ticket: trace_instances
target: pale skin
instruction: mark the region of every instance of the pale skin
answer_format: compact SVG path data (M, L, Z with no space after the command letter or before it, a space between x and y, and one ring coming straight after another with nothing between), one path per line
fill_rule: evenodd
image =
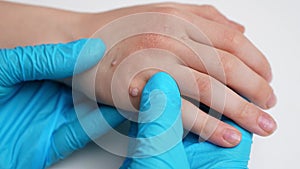
M48 43L56 43L67 42L82 38L88 38L101 27L117 18L131 14L145 12L157 12L175 15L191 22L205 32L213 44L206 44L192 35L194 42L203 53L203 58L216 59L221 61L226 75L225 79L220 77L217 71L208 73L190 50L171 39L158 35L146 34L126 39L110 50L98 65L99 69L94 68L79 77L85 79L93 72L97 71L96 84L96 94L98 101L106 104L115 105L112 99L112 77L117 68L132 71L140 72L143 67L131 66L149 64L166 69L176 80L183 96L197 100L219 111L246 129L261 136L271 135L276 130L276 123L272 117L263 110L273 107L277 100L269 83L272 78L270 65L263 54L243 35L244 27L229 20L214 8L210 6L205 6L168 3L145 5L119 9L95 14L79 13L39 7L0 2L0 16L5 16L5 22L0 22L0 48L7 48ZM241 136L238 130L208 115L183 98L182 103L182 110L184 127L218 145L231 148L239 143ZM158 69L153 68L145 70L133 77L125 72L116 77L128 83L128 87L121 84L116 90L122 94L118 97L126 99L128 94L133 107L138 108L140 94L146 82ZM146 56L141 59L129 59L129 64L119 64L126 58L135 51L150 48L164 49L173 52L179 58L159 56L155 59ZM210 98L215 98L211 92L211 86L221 86L225 88L226 99L224 105L224 109L218 105L218 100L214 100L215 105L211 105ZM185 79L187 72L192 72L198 85L189 86ZM212 48L219 54L217 59L205 52ZM250 99L253 103L248 102L234 92L235 91ZM119 108L129 108L128 102L123 102ZM84 87L81 91L90 90L83 79ZM197 90L201 93L198 97L193 94ZM169 63L164 65L160 63Z

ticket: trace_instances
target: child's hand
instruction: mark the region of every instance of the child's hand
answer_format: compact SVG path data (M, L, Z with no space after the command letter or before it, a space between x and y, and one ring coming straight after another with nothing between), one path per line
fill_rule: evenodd
M191 103L190 99L203 103L230 118L238 124L251 132L264 136L270 135L276 128L276 124L272 117L260 109L256 105L263 109L269 108L275 105L276 100L272 89L269 83L271 79L271 71L269 63L263 55L243 34L243 27L231 22L213 8L206 6L164 3L125 8L89 16L86 22L87 30L96 30L102 26L102 28L93 36L102 38L108 47L108 51L102 61L93 69L76 78L75 87L92 97L96 93L97 101L124 109L137 112L142 89L149 78L158 71L164 71L172 75L178 83L182 96L182 108L184 127L218 145L226 147L231 147L237 145L241 138L241 133L233 127L206 114ZM249 98L254 104L246 101L235 92ZM109 22L121 17L125 17L111 23ZM149 33L134 34L145 31ZM135 13L140 13L132 16L126 16ZM117 39L121 36L125 39ZM103 27L107 23L111 24ZM165 35L155 33L160 32ZM128 34L132 36L126 38ZM152 14L156 16L151 18Z

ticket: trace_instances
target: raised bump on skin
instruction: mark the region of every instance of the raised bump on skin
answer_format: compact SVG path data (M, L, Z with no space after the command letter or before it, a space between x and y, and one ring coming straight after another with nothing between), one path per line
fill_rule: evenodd
M134 97L138 96L139 92L139 89L135 87L136 88L130 88L130 92L129 90L130 95Z
M114 59L111 63L111 66L115 66L117 63L116 59L115 61Z

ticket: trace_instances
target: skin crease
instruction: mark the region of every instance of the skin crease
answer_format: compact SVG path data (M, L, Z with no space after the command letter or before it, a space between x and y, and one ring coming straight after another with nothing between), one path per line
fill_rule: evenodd
M226 98L224 111L220 111L246 129L259 135L266 136L274 132L276 128L276 124L272 117L259 108L267 109L274 106L276 101L269 83L272 77L270 65L261 52L243 35L244 27L228 19L213 7L206 5L192 5L172 3L166 3L143 5L113 10L94 14L78 13L26 5L18 5L0 1L0 14L5 14L7 22L2 22L0 26L0 47L5 48L37 44L66 42L89 37L100 28L106 24L120 17L136 13L147 12L159 12L178 16L187 20L203 30L213 42L212 46L201 42L193 32L184 32L189 34L185 38L198 46L204 57L210 58L208 51L213 48L218 52L226 73L226 81L222 81L216 72L208 75L201 63L193 58L193 53L182 45L165 37L149 34L127 39L111 49L99 64L99 68L94 68L81 75L82 83L80 90L89 95L93 89L89 89L90 78L93 73L97 72L96 87L96 95L99 102L113 105L111 91L111 81L116 69L125 69L139 72L133 76L125 74L120 77L120 87L115 86L115 91L120 91L120 98L128 98L131 102L123 105L130 108L132 103L136 109L144 85L150 77L160 69L156 68L141 70L142 66L146 63L163 67L176 79L182 94L209 105L212 97L210 91L212 86L224 86L223 82L234 90L250 99L254 103L248 103L230 89L226 90ZM218 145L226 147L235 146L240 141L230 142L226 141L226 133L234 133L240 136L239 132L233 127L207 115L183 98L182 105L184 127ZM122 64L123 60L136 51L151 48L165 49L176 54L180 58L159 56L155 59L148 56L138 59L132 59L130 64ZM187 83L191 79L184 79L186 74L192 73L196 77L198 84L194 87ZM260 126L268 127L257 122L262 121L261 117L268 117L272 129L265 131ZM201 92L200 98L193 98L196 90ZM22 31L16 31L15 27L20 27L19 23L22 23ZM122 80L127 82L128 86L123 85ZM26 18L26 22L18 22ZM133 70L139 65L139 69ZM134 96L130 96L131 91Z

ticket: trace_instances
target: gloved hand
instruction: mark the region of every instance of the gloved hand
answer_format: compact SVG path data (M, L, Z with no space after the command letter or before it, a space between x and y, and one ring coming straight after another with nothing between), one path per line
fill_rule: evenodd
M184 138L183 143L185 151L183 153L182 149L180 142L172 149L161 155L151 157L143 159L144 158L127 158L124 163L121 169L130 168L179 168L184 169L188 168L195 169L242 169L247 168L250 155L252 140L252 133L251 133L240 127L235 123L229 119L223 116L221 120L237 128L242 133L242 140L238 146L231 148L226 148L220 147L209 142L199 142L199 136L192 133L190 133ZM167 101L167 106L174 107L169 109L166 108L164 114L167 115L153 122L137 124L138 123L132 123L129 134L132 137L139 137L148 138L157 135L166 130L170 127L170 120L174 122L174 116L178 115L178 110L180 110L180 106L174 106L174 104L180 104L180 97L176 94L177 88L168 82L168 78L158 74L151 79L147 84L144 89L140 107L142 113L150 107L149 98L149 93L156 87L163 91L171 103ZM152 145L148 145L146 141L139 144L134 142L130 145L137 145L141 147L129 147L129 150L134 150L139 153L146 154L165 146L165 144L172 144L176 140L177 142L179 137L170 137L166 141L156 142ZM163 102L163 99L156 99L152 99L151 106L161 105L159 104ZM174 125L173 132L179 135L182 135L182 131L179 126ZM146 111L147 114L151 114L155 113L155 109L154 111ZM189 165L184 161L187 157ZM134 155L131 151L129 155Z
M122 122L123 118L115 109L107 106L101 106L100 110L105 119L100 120L98 107L91 107L89 99L83 100L78 105L80 110L85 114L81 113L80 123L74 110L74 106L72 98L72 90L65 86L54 82L45 81L43 82L29 82L24 84L8 99L0 100L0 160L0 169L22 169L26 168L35 169L40 169L49 166L55 162L66 157L71 153L87 144L91 140L89 136L96 138L107 132L110 128L102 125L106 121L113 127ZM94 134L88 136L86 132ZM85 126L84 131L81 124Z
M147 169L159 169L157 168L166 169L168 168L173 169L187 169L189 166L182 142L183 130L181 115L181 99L178 87L175 81L168 74L160 72L156 74L148 81L143 90L140 105L140 111L138 117L138 123L132 123L131 129L131 133L134 133L133 137L130 141L128 155L133 158L128 159L121 168L125 168L138 169L142 168Z
M66 44L50 45L43 45L32 47L19 47L15 49L1 49L0 54L0 91L2 95L0 98L0 168L3 169L21 169L25 168L36 169L44 168L67 156L73 151L82 147L91 140L85 132L92 133L91 137L98 137L110 129L103 127L102 122L99 118L98 106L91 106L89 99L83 99L78 105L82 113L80 118L87 131L83 130L77 118L74 108L72 97L72 91L65 85L49 81L22 82L29 80L52 79L63 78L72 76L77 57L80 51L87 55L89 59L83 64L79 73L95 65L102 56L104 52L105 48L103 44L100 40L93 39L88 42L87 50L81 51L82 47L87 44L87 39L83 39L78 41ZM123 117L118 114L115 109L103 105L100 109L106 120L111 126L115 126L123 120Z
M172 159L180 160L187 157L190 166L181 169L191 168L192 169L247 169L250 153L252 141L252 133L250 133L244 129L238 126L237 124L225 117L221 120L232 125L240 131L242 135L242 139L239 145L235 147L231 148L226 148L220 147L209 142L199 142L199 136L192 133L190 133L185 137L183 141L185 152L179 152L171 158L167 157L161 160L167 164L172 163ZM137 132L137 125L132 125L130 131L130 137L135 136ZM133 159L127 158L124 163L121 169L126 169ZM174 165L169 165L169 168L176 168L176 166L173 162Z
M105 44L99 39L83 39L64 44L53 44L21 47L17 47L13 49L0 49L0 97L7 97L7 95L13 92L18 87L21 82L27 81L52 79L60 79L70 77L73 75L75 64L77 68L75 73L78 74L91 68L98 63L103 56L105 51ZM77 63L78 55L86 56L84 62Z

